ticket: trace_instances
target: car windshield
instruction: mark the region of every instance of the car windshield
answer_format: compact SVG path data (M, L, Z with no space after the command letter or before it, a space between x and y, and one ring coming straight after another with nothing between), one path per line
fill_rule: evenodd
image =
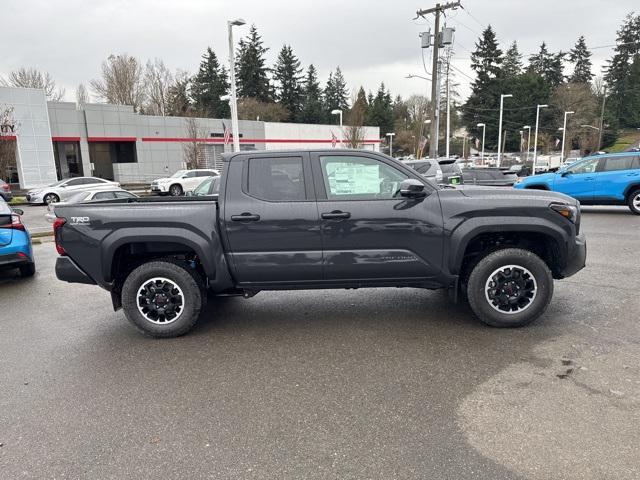
M178 171L169 177L170 178L178 178L184 175L187 171L185 170L182 170Z
M63 179L54 183L49 185L49 187L56 187L61 185L65 183L71 179L66 178L68 179Z
M426 175L430 173L436 174L435 173L437 169L431 162L417 162L413 163L407 164L419 173L423 175Z
M202 182L196 188L193 193L196 196L203 196L208 194L210 188L211 182L212 182L214 177L211 177L207 178Z
M73 195L66 200L65 203L78 203L84 201L87 197L91 195L91 192L81 192L74 195Z
M441 162L440 167L443 173L460 173L461 171L460 167L457 163L453 162L451 163L442 163Z

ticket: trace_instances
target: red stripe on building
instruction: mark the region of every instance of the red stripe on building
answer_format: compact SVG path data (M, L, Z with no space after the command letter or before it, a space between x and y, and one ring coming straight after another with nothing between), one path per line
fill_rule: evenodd
M59 142L76 142L80 141L80 137L76 137L56 136L52 136L52 141Z
M87 140L89 142L136 142L138 138L134 137L88 137Z
M14 141L18 139L17 138L15 135L0 135L0 140Z
M144 142L191 142L195 141L199 143L223 143L225 138L199 138L165 137L143 137L140 139ZM332 143L332 139L261 139L241 138L239 143ZM380 143L380 139L371 139L367 140L363 140L362 143L369 144Z

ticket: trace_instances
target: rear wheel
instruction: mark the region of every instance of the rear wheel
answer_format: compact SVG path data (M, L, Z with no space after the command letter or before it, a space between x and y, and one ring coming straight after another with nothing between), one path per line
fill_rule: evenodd
M31 264L24 265L19 267L20 276L24 278L33 277L36 271L36 268L34 263L29 263Z
M492 252L478 262L471 272L467 285L467 297L472 310L481 321L493 327L519 327L528 324L543 314L551 300L553 293L553 277L546 263L539 257L530 251L516 248L509 248Z
M630 194L628 198L628 206L632 213L637 214L635 215L640 215L640 189L637 189L630 193Z
M60 200L59 196L55 194L51 193L44 195L43 202L47 205L48 205L52 203L58 203Z
M169 190L170 195L175 196L181 196L183 193L182 185L176 184L173 185L172 184Z
M204 303L203 286L198 274L184 262L168 260L159 260L146 263L133 270L126 279L122 288L122 306L127 319L142 332L147 335L155 337L176 337L185 334L193 328L197 322Z

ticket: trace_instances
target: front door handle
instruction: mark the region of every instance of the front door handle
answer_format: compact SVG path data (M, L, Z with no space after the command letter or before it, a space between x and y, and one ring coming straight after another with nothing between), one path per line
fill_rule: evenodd
M640 174L640 173L634 173L636 172L627 174L627 176L632 177L639 176Z
M595 177L587 177L586 176L585 181L590 181L595 179Z
M239 215L232 215L231 218L232 221L259 221L260 219L260 215L256 214L252 214L248 212L245 212Z
M324 213L321 214L321 218L324 219L346 219L350 218L351 214L348 212L344 212L336 210L335 211Z

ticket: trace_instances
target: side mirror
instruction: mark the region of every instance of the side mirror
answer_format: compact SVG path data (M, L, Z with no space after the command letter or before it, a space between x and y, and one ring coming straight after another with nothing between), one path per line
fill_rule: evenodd
M407 179L402 181L400 185L400 195L404 197L411 198L422 198L426 196L425 187L423 183L418 180L414 179Z
M16 208L12 208L12 211L17 214L22 216L23 214L24 216L24 211L22 209Z
M193 191L190 190L186 192L185 195L188 196L192 196L194 195Z
M562 177L567 177L565 176L571 175L571 172L567 170L562 170L564 171L559 172Z

